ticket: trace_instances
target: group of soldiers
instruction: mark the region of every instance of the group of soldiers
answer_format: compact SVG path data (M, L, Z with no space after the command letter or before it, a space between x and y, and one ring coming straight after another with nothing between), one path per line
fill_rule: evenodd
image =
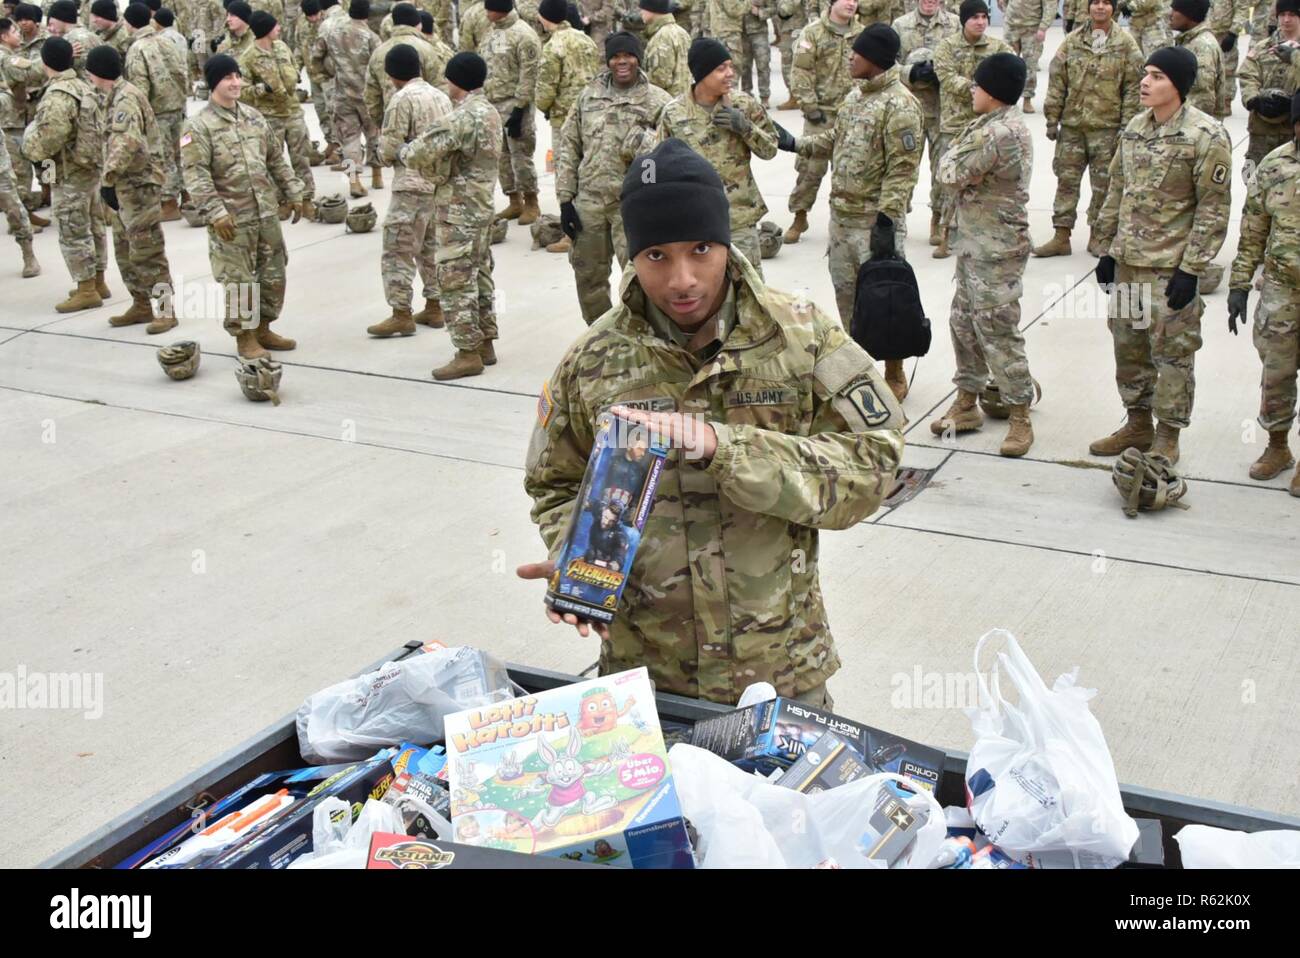
M958 399L930 427L938 435L979 429L985 409L1010 420L1003 454L1022 457L1034 442L1028 410L1042 389L1030 374L1018 319L1026 258L1069 254L1084 170L1091 176L1088 248L1111 295L1111 327L1126 425L1091 448L1107 456L1132 446L1178 461L1178 433L1190 423L1203 295L1217 286L1231 194L1231 146L1222 125L1236 84L1249 118L1245 219L1228 295L1234 333L1261 264L1255 339L1264 367L1261 421L1274 440L1250 474L1270 479L1293 462L1285 439L1294 419L1300 277L1296 236L1295 95L1300 83L1300 0L1171 0L1066 0L1066 38L1051 61L1042 109L1057 179L1052 239L1032 248L1026 212L1032 151L1024 114L1032 113L1044 34L1059 13L1050 0L1007 0L1003 39L990 34L986 0L780 0L774 5L731 0L638 0L637 6L564 0L420 0L411 2L304 0L292 11L279 0L179 3L175 14L156 0L137 2L54 0L47 9L10 3L0 31L0 113L7 149L0 156L0 198L23 255L23 276L39 273L30 233L50 224L36 210L50 203L74 287L59 312L98 307L106 299L107 229L132 303L111 325L145 323L152 334L176 326L161 223L187 213L208 228L213 275L227 288L257 286L255 316L228 308L225 323L245 360L297 345L271 330L283 304L286 258L280 221L315 218L314 165L344 172L353 198L384 187L384 167L393 168L380 269L391 316L367 329L371 336L412 336L419 324L448 328L456 354L432 374L441 380L477 375L496 362L492 224L539 220L536 112L551 124L561 238L546 248L569 256L582 317L590 325L611 309L610 268L628 262L618 195L632 159L669 139L681 141L718 171L728 191L731 245L761 274L760 223L767 212L752 166L784 149L797 155L786 243L799 243L824 176L830 169L828 262L841 323L850 326L858 266L881 248L901 254L921 161L929 151L932 255L956 258L956 290L950 310ZM793 108L805 121L797 138L770 116L770 43L774 35ZM885 361L885 380L901 403L908 389L901 361ZM309 98L323 133L323 149L311 141L303 110ZM413 312L415 274L420 274L424 309ZM498 179L509 204L492 209ZM189 96L208 101L186 120Z

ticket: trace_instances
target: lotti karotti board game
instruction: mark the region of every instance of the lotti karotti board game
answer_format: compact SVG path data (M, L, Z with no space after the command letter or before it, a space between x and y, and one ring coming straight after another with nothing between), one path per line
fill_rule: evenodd
M457 843L636 868L693 867L693 858L658 722L653 689L645 667L450 715L445 723L453 827Z

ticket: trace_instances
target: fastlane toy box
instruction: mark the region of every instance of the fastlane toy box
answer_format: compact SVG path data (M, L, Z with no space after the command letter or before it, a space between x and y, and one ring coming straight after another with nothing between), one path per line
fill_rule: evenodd
M489 848L445 842L441 840L388 833L377 833L372 836L366 868L374 870L509 869L536 869L595 868L599 866L568 859L529 855Z
M593 448L556 569L549 582L545 603L553 611L603 623L612 622L636 553L644 526L652 507L667 452L645 428L605 412L598 417Z
M693 730L691 743L714 753L747 771L756 770L767 776L777 770L786 770L829 730L851 744L863 759L870 773L891 772L901 775L932 791L940 784L946 756L944 752L881 731L791 699L779 697L752 706L698 722Z
M446 716L445 724L454 840L462 844L634 868L693 867L693 857L658 722L654 690L644 667Z

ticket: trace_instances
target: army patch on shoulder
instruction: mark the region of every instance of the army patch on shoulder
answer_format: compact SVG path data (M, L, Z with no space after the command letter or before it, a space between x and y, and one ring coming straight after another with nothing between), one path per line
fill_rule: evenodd
M126 115L125 111L119 111L115 118L115 123L120 124L125 123L126 119Z
M1229 171L1225 164L1216 164L1212 172L1212 180L1216 185L1221 185L1228 181Z
M549 382L544 382L537 403L537 415L539 424L542 429L546 429L554 413L555 407L549 388Z
M903 147L907 152L913 152L916 148L916 140L914 132L910 130L904 130L901 135L901 139Z
M889 422L893 414L889 405L878 390L876 383L870 376L863 376L856 379L845 387L836 399L835 404L846 420L852 424L855 416L869 429L881 428Z

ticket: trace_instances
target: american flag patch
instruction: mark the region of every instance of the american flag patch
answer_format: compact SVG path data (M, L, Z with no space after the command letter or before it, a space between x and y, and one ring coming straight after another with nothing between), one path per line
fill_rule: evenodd
M188 145L192 142L192 135L187 132L180 138L179 143L179 147L184 147Z
M545 429L549 424L550 419L554 412L554 403L549 390L549 382L544 382L538 398L537 407L538 420L541 428Z

